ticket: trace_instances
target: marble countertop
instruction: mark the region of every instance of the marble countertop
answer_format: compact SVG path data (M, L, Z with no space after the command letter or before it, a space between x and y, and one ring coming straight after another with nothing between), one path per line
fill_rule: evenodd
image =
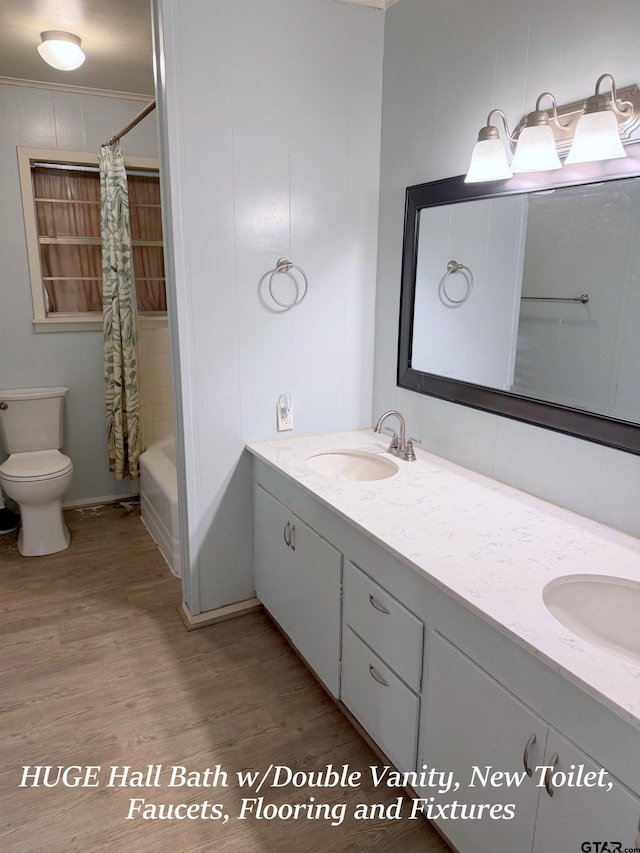
M416 462L403 462L385 453L389 439L368 430L362 430L248 443L249 451L314 495L317 499L464 605L640 730L640 666L588 643L562 626L548 611L542 599L543 588L556 578L572 574L617 576L640 582L640 540L418 449ZM383 480L360 482L330 478L314 472L304 462L309 456L322 451L349 449L379 453L398 464L398 474Z

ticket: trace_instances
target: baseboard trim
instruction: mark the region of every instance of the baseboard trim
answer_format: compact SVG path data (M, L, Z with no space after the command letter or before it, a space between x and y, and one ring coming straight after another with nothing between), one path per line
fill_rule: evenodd
M104 505L109 504L125 503L131 501L139 501L139 496L138 492L129 494L111 495L93 498L87 498L68 501L63 501L62 506L63 510L68 510L79 509Z
M195 630L220 622L235 618L260 609L262 606L260 602L256 597L240 601L214 609L206 611L196 615L191 614L185 602L183 602L176 608L187 631Z

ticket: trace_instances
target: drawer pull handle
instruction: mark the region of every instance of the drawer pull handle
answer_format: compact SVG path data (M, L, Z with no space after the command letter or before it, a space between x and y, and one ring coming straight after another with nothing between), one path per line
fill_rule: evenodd
M289 521L288 520L284 528L283 535L284 540L287 547L290 547L290 532L288 538L287 534L288 529L289 531L291 526Z
M295 552L296 548L295 541L295 523L291 528L289 539L289 544L292 550Z
M551 759L551 766L546 770L544 782L545 788L549 796L552 797L554 793L553 789L551 787L551 771L553 767L555 767L558 762L559 758L558 753L555 751Z
M383 686L388 687L390 686L389 682L388 682L381 676L376 671L372 664L369 664L369 671L372 678Z
M533 772L532 768L529 765L529 760L530 752L532 747L536 742L536 734L532 733L529 738L525 746L523 756L523 762L524 766L527 776L531 777Z
M369 600L371 605L377 610L387 615L390 615L390 610L385 607L376 600L372 594L369 594Z

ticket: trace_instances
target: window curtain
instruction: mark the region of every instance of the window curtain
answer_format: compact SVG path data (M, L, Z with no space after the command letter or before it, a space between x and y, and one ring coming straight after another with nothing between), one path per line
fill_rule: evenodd
M105 379L109 466L118 481L127 476L133 479L139 477L139 459L141 448L137 359L137 317L132 268L132 258L127 179L122 151L119 145L102 147L100 153L101 217L103 294L104 367Z
M100 184L96 173L33 166L32 173L42 268L48 313L101 312L102 298L100 239ZM73 242L76 238L85 243L80 245Z

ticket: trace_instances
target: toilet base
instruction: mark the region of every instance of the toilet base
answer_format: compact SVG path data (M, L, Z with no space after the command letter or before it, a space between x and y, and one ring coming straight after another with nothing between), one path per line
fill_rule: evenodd
M21 526L18 538L18 550L22 556L42 556L59 552L68 549L70 542L70 534L64 522L60 500L55 500L45 504L29 505L20 504L21 516Z

